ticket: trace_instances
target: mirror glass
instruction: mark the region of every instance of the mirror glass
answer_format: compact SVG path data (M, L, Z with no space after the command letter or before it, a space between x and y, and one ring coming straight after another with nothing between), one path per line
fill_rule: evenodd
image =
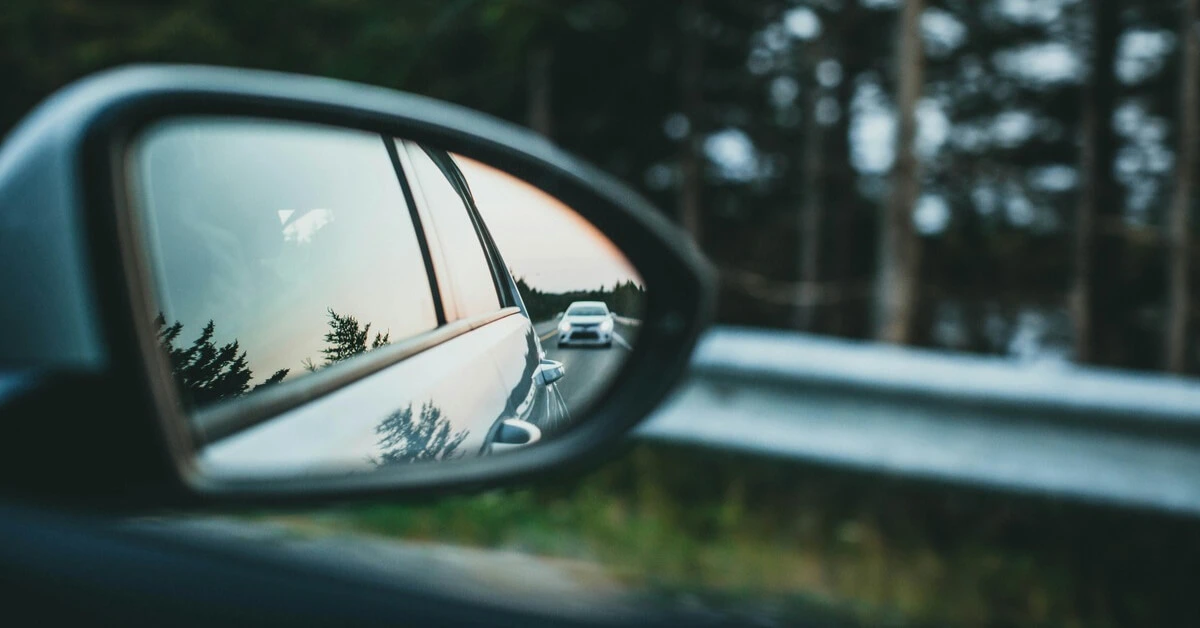
M128 153L128 173L153 296L152 318L165 376L173 379L181 410L199 446L197 465L202 475L231 480L371 472L417 463L444 463L535 447L578 425L619 371L637 341L645 296L643 281L619 249L576 211L532 184L489 165L402 138L307 123L246 118L196 117L161 121L143 131Z

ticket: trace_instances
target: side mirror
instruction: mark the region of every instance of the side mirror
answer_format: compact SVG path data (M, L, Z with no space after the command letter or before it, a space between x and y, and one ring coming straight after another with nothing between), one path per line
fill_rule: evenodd
M524 130L449 104L387 90L313 77L205 67L145 66L108 72L67 87L33 112L0 148L0 329L0 360L27 383L0 403L16 431L0 445L7 488L29 495L146 505L238 500L319 499L496 484L601 455L659 403L679 378L711 308L710 271L691 243L633 191ZM569 334L562 331L564 311L572 303L592 303L597 311L571 309ZM49 473L29 473L51 458L57 463Z
M540 443L542 435L541 431L535 424L519 419L505 419L499 423L495 435L489 441L489 454L495 454Z
M565 374L565 368L563 363L559 361L547 359L541 359L538 371L541 383L548 386L562 379Z

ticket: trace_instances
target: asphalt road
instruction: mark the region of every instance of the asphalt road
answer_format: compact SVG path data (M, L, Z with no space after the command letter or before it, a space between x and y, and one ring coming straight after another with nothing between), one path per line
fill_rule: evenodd
M547 358L564 362L566 375L558 383L558 388L568 407L574 413L583 409L619 371L636 339L637 327L623 323L616 324L614 341L611 348L594 347L557 347L556 337L558 320L535 323L535 329L539 336Z

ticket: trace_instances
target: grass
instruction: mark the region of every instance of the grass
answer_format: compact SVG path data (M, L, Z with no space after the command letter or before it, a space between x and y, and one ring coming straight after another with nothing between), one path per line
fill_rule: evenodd
M372 504L272 517L290 525L508 550L601 564L610 576L640 594L661 601L699 603L731 612L878 625L1057 625L1061 626L1196 625L1200 611L1191 591L1200 579L1200 529L1195 523L1025 497L1003 497L876 476L838 474L790 462L740 456L699 449L641 445L589 475L561 478L531 487L447 498L422 505Z

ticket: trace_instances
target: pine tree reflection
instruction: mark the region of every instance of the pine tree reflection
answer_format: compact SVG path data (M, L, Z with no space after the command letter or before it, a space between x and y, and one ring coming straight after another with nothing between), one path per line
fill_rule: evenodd
M238 340L219 346L213 342L215 326L212 320L207 323L198 337L186 348L176 347L175 342L182 335L183 325L178 321L167 327L165 317L161 312L155 320L156 331L159 343L167 355L183 401L186 406L204 405L211 402L241 396L247 392L280 382L288 375L289 369L280 369L252 389L250 383L254 375L248 365L246 352L241 350Z
M425 462L433 462L449 460L463 455L459 448L469 433L465 430L451 434L450 422L443 416L441 410L429 402L421 406L419 414L415 418L412 404L388 416L376 428L376 434L380 436L379 443L382 452L380 458L372 461L379 466Z

